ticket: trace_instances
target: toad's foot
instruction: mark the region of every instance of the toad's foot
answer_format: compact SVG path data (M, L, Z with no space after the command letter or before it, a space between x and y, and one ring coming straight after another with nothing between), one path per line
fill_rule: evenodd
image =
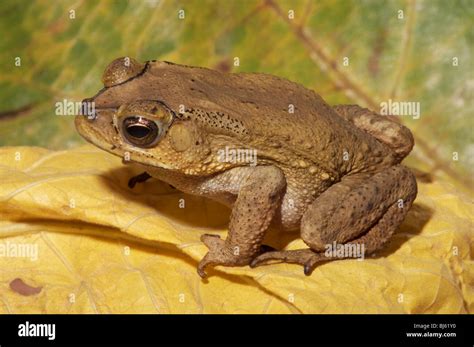
M229 249L225 244L225 241L221 239L218 235L205 234L201 236L201 241L208 247L209 251L201 261L198 266L198 273L202 279L207 276L205 271L205 267L212 266L222 265L227 266L241 266L248 265L251 259L241 256L237 247L233 249ZM262 245L260 248L260 253L269 252L276 250L268 245Z
M128 187L132 189L134 188L137 183L141 183L146 181L147 180L152 177L152 176L147 173L148 172L144 172L140 174L130 178L128 182Z
M330 258L326 257L324 253L317 253L310 249L303 249L299 250L289 250L268 252L255 257L250 264L251 268L272 263L294 263L302 265L304 268L304 275L310 275L318 263L331 260Z
M225 265L226 266L239 266L248 264L249 260L241 257L240 258L238 250L232 250L225 246L225 241L221 239L218 235L205 234L201 236L201 241L208 247L209 251L200 262L197 269L198 273L201 278L205 278L207 274L204 269L209 266Z

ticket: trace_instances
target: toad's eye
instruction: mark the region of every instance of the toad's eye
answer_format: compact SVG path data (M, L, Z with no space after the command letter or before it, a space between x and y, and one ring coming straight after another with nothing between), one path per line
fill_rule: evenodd
M122 131L124 136L128 142L139 147L151 147L159 138L162 131L161 127L159 123L140 116L131 116L124 119L122 125Z

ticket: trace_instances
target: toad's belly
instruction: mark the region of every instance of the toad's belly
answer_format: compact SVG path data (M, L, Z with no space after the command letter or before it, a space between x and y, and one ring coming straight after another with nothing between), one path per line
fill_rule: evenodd
M314 201L314 197L309 192L307 193L298 191L289 186L286 191L285 195L283 196L281 204L273 219L272 224L274 227L284 231L294 231L300 229L300 222L303 215L309 205Z
M272 222L272 226L277 229L284 231L299 231L301 219L309 204L302 199L301 195L290 192L286 192L282 200L280 207L276 212ZM224 205L232 209L236 200L237 196L229 193L223 193L207 197Z
M176 187L177 189L189 194L203 196L233 208L239 192L241 185L249 176L254 168L248 167L237 168L214 177L210 179L200 178L190 178L183 175L175 175L165 170L161 170L156 168L144 167L151 175ZM276 211L271 225L281 230L288 231L300 230L300 221L307 208L321 192L327 188L324 184L313 177L309 177L305 180L293 180L287 175L288 181L279 209Z

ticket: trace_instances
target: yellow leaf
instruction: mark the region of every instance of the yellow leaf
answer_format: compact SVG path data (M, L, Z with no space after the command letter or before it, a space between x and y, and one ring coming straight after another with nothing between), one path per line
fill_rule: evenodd
M122 165L121 160L91 146L85 146L72 150L55 152L33 147L0 147L0 313L323 313L465 313L474 311L474 274L471 256L473 241L472 209L467 194L456 190L448 181L437 180L433 183L419 183L419 195L406 220L388 247L374 257L364 261L352 260L335 261L319 266L310 277L304 276L301 266L286 264L271 265L253 269L220 267L209 271L211 276L206 283L196 274L196 265L208 250L198 239L203 232L226 236L229 210L209 200L186 195L159 181L151 180L138 185L132 190L127 187L127 179L141 172L130 166ZM297 234L284 234L272 229L266 243L291 248L305 247Z

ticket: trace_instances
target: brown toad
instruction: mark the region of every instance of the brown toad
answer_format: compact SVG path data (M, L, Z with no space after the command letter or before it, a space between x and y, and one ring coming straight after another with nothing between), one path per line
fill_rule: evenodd
M200 238L210 250L198 265L198 273L204 278L206 266L256 266L275 261L303 264L305 274L309 274L318 262L329 260L324 251L332 243L364 245L367 255L380 249L402 222L418 193L414 175L399 162L411 151L414 143L411 132L405 127L373 112L355 105L330 106L316 93L288 80L261 73L225 73L212 70L157 61L151 61L141 64L130 58L118 58L106 68L103 77L104 88L92 98L84 101L96 103L94 117L76 116L76 128L85 139L97 146L142 167L145 173L131 180L131 186L150 177L164 181L186 193L208 197L232 207L228 237L224 241L217 236L205 234ZM283 230L300 230L300 234L309 249L278 251L262 247L262 241L270 224Z

